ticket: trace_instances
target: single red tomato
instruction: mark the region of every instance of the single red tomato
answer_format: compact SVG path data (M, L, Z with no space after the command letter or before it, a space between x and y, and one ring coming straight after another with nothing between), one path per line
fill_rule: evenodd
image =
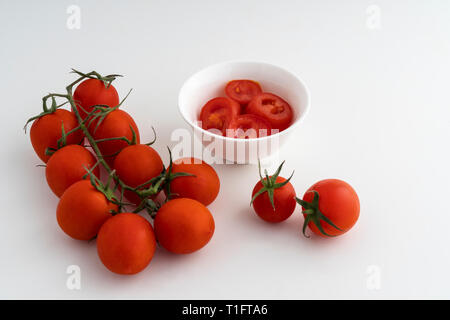
M284 100L280 97L274 94L270 93L261 93L253 98L246 108L246 112L260 116L264 118L270 122L272 128L277 129L280 131L284 130L289 127L292 122L293 116L293 112L291 106Z
M136 145L131 145L123 149L116 157L114 163L114 167L119 178L127 185L134 188L143 185L141 189L149 188L150 184L145 184L145 183L161 174L164 167L160 156L153 148L147 145L140 144ZM129 200L136 205L140 205L141 199L135 192L128 190L124 190L124 196Z
M229 137L240 138L244 139L247 138L255 138L263 136L267 136L271 134L271 124L265 119L259 116L252 114L242 114L234 118L230 123L225 134Z
M64 232L71 237L78 240L90 240L94 238L105 221L112 216L112 211L117 211L118 207L107 199L105 195L99 191L91 184L90 180L81 180L70 186L63 194L57 207L57 220L59 225Z
M282 222L291 216L295 209L296 205L296 193L290 181L292 175L287 179L279 176L284 162L284 160L273 175L265 178L260 174L261 179L255 186L252 193L252 200L251 202L256 213L259 217L268 222L275 223Z
M112 272L125 275L135 274L143 270L149 264L153 257L156 247L156 242L152 226L145 218L133 213L119 213L104 223L99 231L97 239L97 249L98 255L103 264Z
M242 105L248 104L252 99L254 97L262 92L260 85L256 81L248 80L233 80L228 82L225 88L225 92L228 97L236 101Z
M347 183L341 180L335 179L327 179L318 182L311 186L303 196L303 200L297 199L297 201L302 206L305 219L303 230L304 235L307 226L315 233L322 236L337 236L343 234L352 228L358 219L360 211L360 204L358 196L353 188Z
M77 110L79 111L80 115L83 119L92 111L95 105L106 105L112 108L119 104L119 96L116 90L112 84L106 87L103 81L96 79L87 79L80 83L76 88L73 95L73 98L77 106Z
M133 130L136 136L136 144L140 144L140 138L139 131L135 122L129 114L122 110L118 109L109 113L98 126L95 120L89 127L90 132L95 140L99 140L97 144L107 163L111 166L113 166L115 158L120 151L129 145L125 140L118 140L100 141L104 139L125 137L131 142L133 138Z
M219 193L220 185L220 180L215 170L208 164L200 159L189 158L175 160L172 166L172 173L176 174L182 172L190 174L193 176L180 176L173 179L170 184L170 193L176 198L188 198L196 200L200 202L206 206L213 202Z
M237 116L240 112L240 105L235 101L229 98L223 97L218 97L210 100L204 106L201 111L199 120L202 122L202 128L206 130L215 129L221 131L223 135L225 135L225 131L232 119Z
M214 232L215 226L213 217L208 209L201 203L195 200L187 198L181 198L168 201L158 210L154 221L154 225L156 237L159 244L172 253L182 254L191 253L200 249L208 243Z
M54 112L43 116L35 120L32 125L30 131L30 136L32 145L36 153L42 161L46 163L49 160L50 156L45 154L47 148L57 149L57 142L62 136L62 126L64 126L64 131L67 133L78 126L78 122L75 114L70 111L63 109L58 109ZM66 137L66 145L80 143L83 139L84 135L81 130L77 130Z
M46 168L46 176L47 182L50 188L55 194L56 196L61 197L65 190L77 181L82 180L87 173L86 169L92 170L97 161L93 154L85 148L79 145L69 145L60 149L54 153L48 162ZM99 178L99 168L98 166L94 168L93 173Z

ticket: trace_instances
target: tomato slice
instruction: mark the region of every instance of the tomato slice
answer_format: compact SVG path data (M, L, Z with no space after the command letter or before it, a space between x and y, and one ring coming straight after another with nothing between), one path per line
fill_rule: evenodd
M202 128L206 130L213 129L217 129L221 131L223 136L225 135L225 131L228 126L233 119L240 113L240 105L235 101L231 99L224 97L218 97L212 99L208 101L202 109L200 115L200 119L202 122Z
M264 118L271 123L272 128L277 129L281 131L289 127L292 122L293 116L293 112L291 106L284 100L280 97L274 94L270 93L261 93L253 98L246 108L246 112L250 114L254 114Z
M232 80L226 85L225 92L228 97L236 101L242 105L248 104L254 97L263 92L260 86L257 82L250 80Z
M269 122L265 119L256 115L250 114L243 114L234 118L227 129L227 136L230 137L245 139L250 138L256 138L262 136L267 136L271 134L271 126Z

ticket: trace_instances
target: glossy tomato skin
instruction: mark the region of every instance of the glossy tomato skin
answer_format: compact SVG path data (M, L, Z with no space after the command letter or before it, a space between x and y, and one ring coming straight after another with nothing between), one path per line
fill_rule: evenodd
M140 134L134 119L125 111L118 109L109 113L98 126L96 122L92 123L89 130L95 140L110 138L126 137L131 142L133 135L132 127L136 135L136 143L140 144ZM98 146L107 163L111 166L113 166L115 157L123 149L128 146L128 142L121 140L110 140L96 143Z
M256 213L259 217L267 222L274 223L279 223L289 218L295 210L296 204L296 199L295 201L296 194L292 185L289 181L287 184L274 190L274 199L275 211L273 208L267 192L265 192L256 197L252 204ZM260 180L255 186L252 193L252 198L263 186ZM287 180L282 177L276 177L276 183L281 183Z
M151 225L145 218L133 213L119 213L104 223L98 234L97 241L97 251L100 259L105 266L111 271L118 274L129 275L138 273L148 266L153 257L156 247L156 243L153 229Z
M70 186L63 194L59 202L57 209L57 220L59 225L64 232L71 237L78 240L90 240L94 238L105 221L112 217L111 211L118 211L118 206L108 201L106 197L92 186L90 180L81 180Z
M35 120L32 125L30 131L30 136L32 145L36 153L42 161L46 163L51 158L45 152L47 148L57 148L57 141L62 137L62 125L64 125L64 129L66 133L77 127L78 123L75 114L70 111L63 109L57 109L55 112L45 115L40 118ZM81 130L77 130L66 137L66 144L77 144L81 142L84 136Z
M119 104L119 97L117 92L113 85L106 87L102 81L97 79L87 79L80 83L75 90L73 96L75 102L80 115L83 119L93 110L93 106L98 105L106 105L112 108Z
M215 129L220 131L224 136L226 129L233 118L240 114L240 105L235 101L229 98L223 97L218 97L210 100L205 104L201 111L199 119L202 123L202 128L206 130Z
M196 200L207 206L214 201L218 194L220 189L220 180L215 170L208 164L200 159L190 158L185 158L174 161L172 168L172 173L185 172L195 176L183 176L175 178L170 185L170 191L174 194L174 198L188 198Z
M180 198L168 201L160 208L156 215L154 222L155 233L159 244L172 253L181 254L185 254L194 252L205 246L211 238L214 232L215 227L214 220L209 210L201 203L195 200L187 198Z
M311 186L303 196L303 200L311 203L315 195L310 191L314 190L318 192L319 196L319 210L338 227L343 230L338 230L324 221L320 221L325 232L330 235L335 236L343 234L352 228L359 218L360 208L360 204L358 196L353 188L349 184L344 181L336 179L327 179L318 182ZM319 235L324 236L312 222L307 225L313 232Z
M116 156L114 163L114 167L119 178L127 185L134 188L139 186L145 183L151 179L158 176L162 171L164 167L160 156L152 147L141 144L136 145L132 145L125 148ZM136 205L139 205L141 201L140 197L134 192L128 190L124 190L124 194L127 199ZM149 186L148 183L144 188Z
M229 137L240 138L257 138L263 136L267 136L271 134L271 124L265 119L259 116L252 114L243 114L235 117L230 123L227 129L226 135Z
M85 148L79 145L69 145L60 149L54 153L48 162L46 168L46 178L49 186L56 196L61 197L65 190L74 183L83 179L87 172L85 168L90 169L95 165L97 160L92 153ZM93 173L99 178L99 170L98 166L94 168Z
M257 115L266 119L271 124L272 128L277 129L280 131L284 130L289 127L292 122L293 118L293 112L291 106L285 100L278 96L274 94L265 92L258 95L253 98L248 105L245 112Z
M225 88L225 92L227 96L242 105L247 105L254 97L262 92L261 86L256 81L248 80L233 80L228 82Z

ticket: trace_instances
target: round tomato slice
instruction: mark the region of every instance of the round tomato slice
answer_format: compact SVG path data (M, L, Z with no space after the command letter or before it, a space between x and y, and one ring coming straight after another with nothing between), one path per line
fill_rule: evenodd
M265 119L256 115L252 114L244 114L236 117L231 121L229 126L227 129L227 136L230 137L246 139L247 138L256 138L262 136L267 136L271 134L271 124Z
M212 99L208 101L202 109L200 115L200 120L202 123L202 128L206 130L212 129L216 129L222 132L223 136L225 133L225 131L232 119L234 119L240 112L240 105L235 101L225 97L218 97Z
M250 80L232 80L226 85L225 92L228 97L234 100L243 105L248 104L254 97L262 92L261 86L257 82Z
M293 112L291 106L284 100L280 97L274 94L270 93L261 93L253 98L246 108L246 112L260 116L268 120L273 128L281 131L289 127L292 122L293 116Z

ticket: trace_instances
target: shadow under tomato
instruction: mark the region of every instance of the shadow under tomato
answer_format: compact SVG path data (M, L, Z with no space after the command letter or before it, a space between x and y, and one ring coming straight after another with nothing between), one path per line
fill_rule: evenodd
M278 223L270 223L263 220L257 216L252 207L248 206L247 208L243 208L239 213L239 218L240 222L246 225L250 228L252 228L252 232L261 233L262 237L283 237L288 238L289 241L298 241L300 246L304 246L306 245L325 248L329 246L335 246L342 242L342 238L346 236L345 234L339 237L334 237L332 238L320 236L314 233L308 228L306 230L306 234L309 238L304 236L302 230L304 219L299 208L296 208L292 215L287 219Z

